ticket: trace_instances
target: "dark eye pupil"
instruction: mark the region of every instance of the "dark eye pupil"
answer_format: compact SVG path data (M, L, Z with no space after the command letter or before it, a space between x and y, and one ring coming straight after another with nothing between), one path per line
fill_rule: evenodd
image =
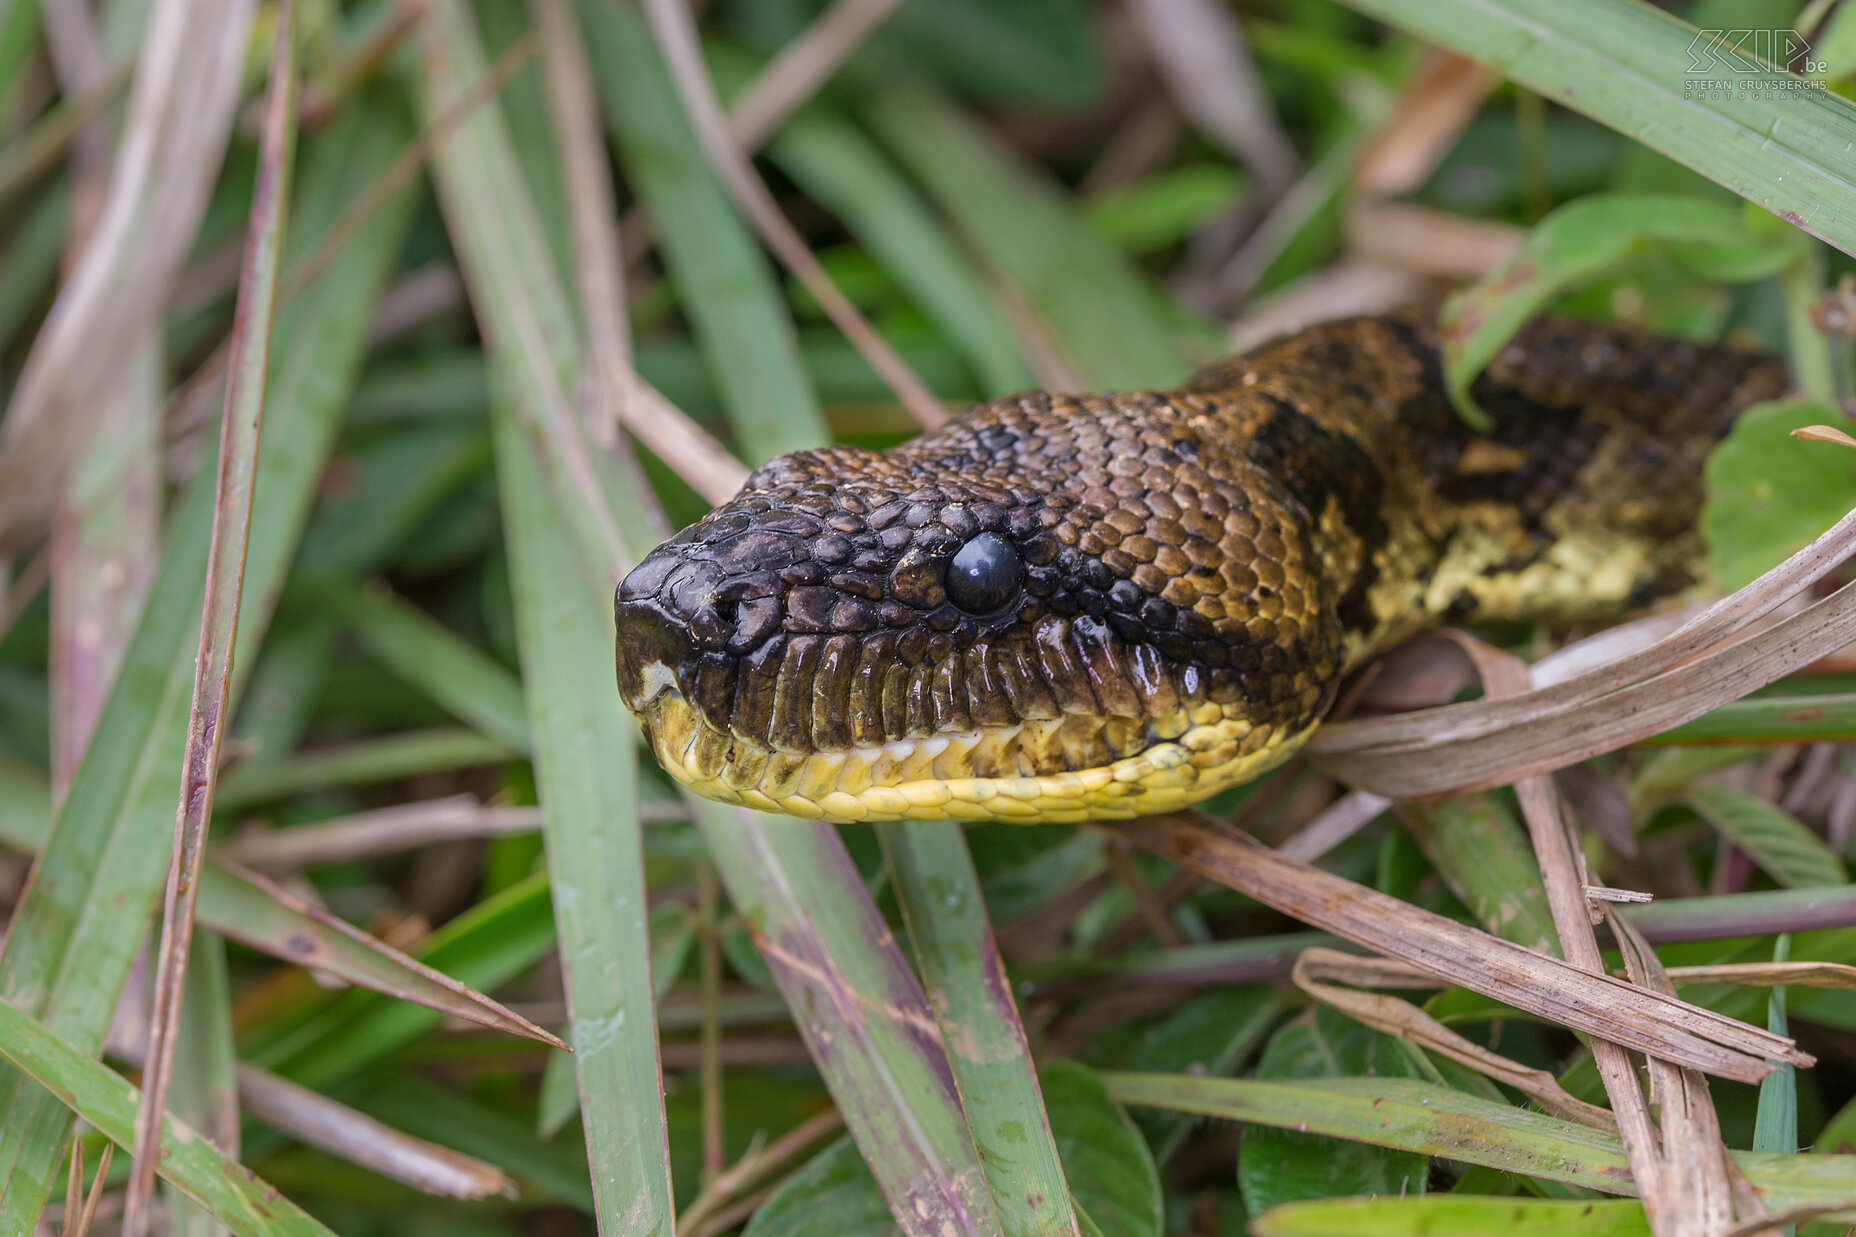
M972 614L987 614L1001 609L1014 599L1023 581L1023 568L1017 550L1007 538L996 532L985 532L971 539L955 554L949 565L945 586L949 600L962 610Z

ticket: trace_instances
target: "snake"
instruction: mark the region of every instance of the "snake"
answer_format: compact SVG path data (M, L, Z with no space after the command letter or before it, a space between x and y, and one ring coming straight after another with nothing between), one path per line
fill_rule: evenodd
M836 822L912 819L1041 823L1125 819L1180 810L1283 764L1324 720L1348 675L1390 646L1438 624L1595 623L1707 584L1697 523L1708 453L1744 407L1788 390L1786 366L1770 356L1584 321L1537 316L1500 348L1468 392L1493 425L1479 433L1456 411L1446 381L1439 304L1429 300L1385 313L1317 324L1206 368L1174 389L1078 395L1031 391L979 404L944 426L884 452L842 444L780 456L753 471L738 495L657 547L622 579L615 601L618 688L662 767L701 796L756 809Z

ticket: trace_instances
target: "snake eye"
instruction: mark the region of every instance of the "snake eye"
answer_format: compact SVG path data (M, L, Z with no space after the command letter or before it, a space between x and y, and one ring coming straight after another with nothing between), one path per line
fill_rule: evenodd
M953 556L946 575L945 587L948 598L958 608L970 614L985 615L1001 609L1016 596L1025 576L1018 551L1007 538L996 532L984 532L970 539Z

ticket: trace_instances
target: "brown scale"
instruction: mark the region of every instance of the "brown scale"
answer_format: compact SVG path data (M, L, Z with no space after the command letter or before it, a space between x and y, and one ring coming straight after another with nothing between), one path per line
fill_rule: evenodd
M620 690L634 709L671 686L744 751L774 748L784 759L928 736L1088 718L1117 719L1096 732L1029 732L998 773L1061 772L1057 760L1115 760L1154 741L1147 725L1209 700L1282 732L1318 717L1348 664L1419 626L1446 618L1599 615L1685 584L1704 457L1741 407L1785 390L1783 367L1767 358L1564 321L1536 321L1498 356L1473 391L1497 425L1486 439L1469 431L1447 402L1429 307L1394 314L1321 325L1205 371L1174 391L1074 397L1032 392L979 406L948 427L882 454L843 445L785 456L756 471L741 495L652 553L622 585L617 606ZM1509 573L1544 570L1554 542L1599 530L1655 550L1625 595L1592 597L1579 580L1552 580L1517 602L1491 586ZM1000 538L1018 561L1017 585L997 608L970 613L949 596L949 562L982 537ZM1423 601L1427 583L1471 541L1502 553L1452 595Z

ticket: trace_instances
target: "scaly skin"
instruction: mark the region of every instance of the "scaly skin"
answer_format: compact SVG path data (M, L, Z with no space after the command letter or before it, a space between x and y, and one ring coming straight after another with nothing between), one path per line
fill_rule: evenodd
M1207 370L1176 390L1073 397L1034 393L981 404L955 423L884 454L842 446L784 456L756 471L740 495L653 552L622 584L617 601L619 686L665 768L701 794L766 810L845 821L909 818L1068 821L1123 818L1175 809L1255 777L1288 757L1319 723L1347 669L1418 629L1449 620L1603 618L1694 584L1701 464L1741 407L1785 390L1784 368L1773 359L1548 319L1530 325L1473 389L1497 427L1488 438L1470 432L1449 406L1440 371L1433 306L1322 325ZM997 611L973 614L949 599L949 560L985 532L1001 535L1021 570Z

